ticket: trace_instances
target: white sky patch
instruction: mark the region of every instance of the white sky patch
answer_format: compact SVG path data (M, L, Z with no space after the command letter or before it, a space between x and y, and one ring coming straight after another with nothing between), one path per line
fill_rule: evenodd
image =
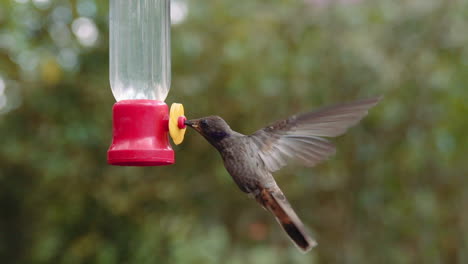
M4 95L0 95L0 110L3 110L7 105L7 97Z
M303 0L307 3L309 3L318 6L327 6L331 4L356 4L361 2L363 0Z
M77 10L79 15L89 17L93 17L95 16L97 11L97 7L94 1L86 0L82 0L77 3ZM111 0L113 1L115 0Z
M99 32L94 21L88 18L84 17L80 17L80 18L75 19L72 24L72 28L73 32L83 46L87 46L89 47L95 45L97 41L99 34Z
M50 0L33 0L34 5L38 8L41 9L46 9L50 6L51 2Z
M6 85L4 80L1 76L0 79L0 96L3 96L5 89Z
M40 59L38 55L40 53L36 51L25 50L23 51L22 51L16 56L15 61L24 71L33 72L38 66Z
M172 0L171 3L171 23L174 24L179 24L183 22L186 18L188 13L188 6L186 2L187 1L179 0Z
M68 46L70 43L72 39L72 37L68 27L66 24L62 22L52 24L49 28L49 33L51 37L57 46L62 47Z
M63 68L67 70L73 70L77 67L78 63L78 56L76 52L73 49L67 48L61 50L58 56L58 61L59 63L62 67Z
M6 107L7 103L7 99L5 93L4 95L6 85L4 80L0 75L0 110L4 109Z
M73 17L72 10L67 6L58 6L53 10L52 15L53 20L57 23L62 22L67 23L71 22L71 21Z

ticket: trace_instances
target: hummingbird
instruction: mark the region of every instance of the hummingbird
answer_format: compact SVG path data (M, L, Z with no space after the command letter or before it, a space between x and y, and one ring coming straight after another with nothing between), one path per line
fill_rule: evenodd
M272 174L292 161L298 162L304 166L311 167L335 154L336 150L334 145L323 137L336 137L343 134L367 115L369 109L374 106L380 101L382 97L377 97L323 108L318 110L295 115L283 120L277 121L261 129L250 135L245 135L232 130L225 120L218 116L211 116L185 121L185 124L198 132L221 154L226 169L240 189L253 198L265 209L273 214L277 221L292 241L301 251L306 252L318 244L310 235L277 184Z

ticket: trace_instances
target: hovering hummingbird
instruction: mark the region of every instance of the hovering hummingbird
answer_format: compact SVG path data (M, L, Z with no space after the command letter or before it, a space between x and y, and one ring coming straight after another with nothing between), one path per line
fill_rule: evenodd
M210 116L198 119L188 120L184 123L193 128L218 150L221 155L227 170L235 182L242 191L254 197L263 208L271 212L287 234L299 249L306 252L318 244L309 235L303 224L278 186L272 174L287 164L288 161L297 161L306 166L311 167L335 154L335 146L323 137L336 137L345 133L348 128L356 124L368 113L368 109L374 106L380 101L381 97L368 99L324 108L314 111L292 116L284 120L278 121L250 135L244 135L235 131L219 116Z

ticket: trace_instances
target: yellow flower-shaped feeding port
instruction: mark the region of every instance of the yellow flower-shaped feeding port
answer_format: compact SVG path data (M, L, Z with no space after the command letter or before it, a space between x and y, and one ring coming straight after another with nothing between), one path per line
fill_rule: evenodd
M185 121L186 119L184 115L184 108L182 104L177 103L173 103L171 106L170 110L169 119L169 131L170 135L173 140L173 142L177 145L181 144L183 141L186 129Z

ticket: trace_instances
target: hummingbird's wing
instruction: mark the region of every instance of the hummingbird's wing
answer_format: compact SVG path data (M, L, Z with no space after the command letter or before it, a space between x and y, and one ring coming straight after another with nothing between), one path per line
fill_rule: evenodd
M293 116L287 119L279 121L254 133L250 137L259 150L259 155L270 172L276 171L287 164L290 159L298 161L304 165L311 167L335 153L335 149L334 145L322 137L335 137L343 134L350 127L358 123L363 117L367 115L369 109L377 104L381 100L381 96L345 104L337 105L320 109L317 111L309 112Z

